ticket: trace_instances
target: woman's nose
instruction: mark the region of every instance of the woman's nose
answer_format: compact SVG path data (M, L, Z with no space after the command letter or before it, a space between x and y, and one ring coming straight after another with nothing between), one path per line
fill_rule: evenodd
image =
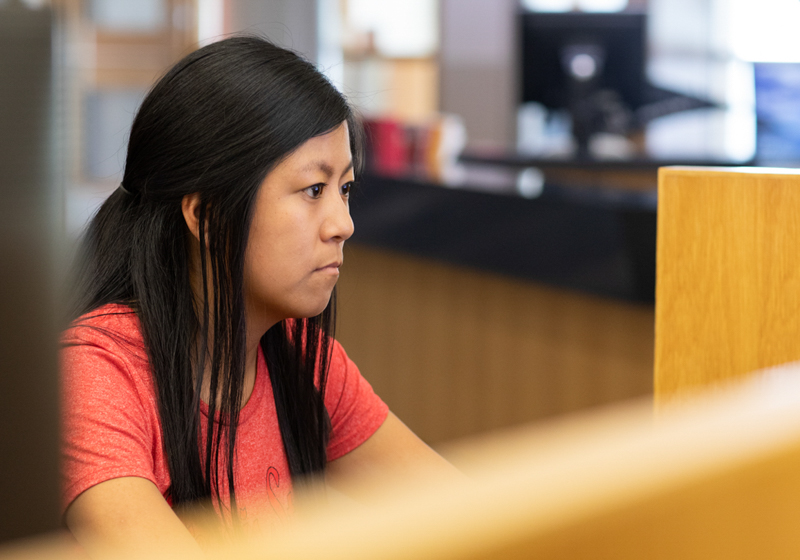
M331 196L326 207L326 215L321 232L324 240L333 239L337 239L344 241L350 238L354 231L354 224L350 215L348 202L337 193L335 197Z

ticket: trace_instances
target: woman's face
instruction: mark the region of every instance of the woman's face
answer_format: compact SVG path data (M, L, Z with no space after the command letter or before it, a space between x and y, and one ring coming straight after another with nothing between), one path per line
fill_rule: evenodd
M353 233L354 227L349 212L349 191L354 177L348 127L345 122L331 132L308 140L269 173L262 184L257 195L245 258L244 285L248 318L264 321L266 328L283 319L315 316L325 309L339 275L339 268L343 261L343 244Z

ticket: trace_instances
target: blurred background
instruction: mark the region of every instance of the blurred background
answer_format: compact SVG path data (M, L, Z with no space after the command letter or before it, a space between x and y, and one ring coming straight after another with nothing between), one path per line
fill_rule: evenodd
M767 163L791 163L800 149L792 133L795 112L784 108L797 76L792 31L798 8L792 0L771 0L757 8L746 0L525 0L143 0L54 0L59 32L55 53L62 67L67 196L66 218L69 231L78 232L100 197L118 183L124 159L127 128L143 95L165 68L195 47L237 32L258 33L299 52L316 63L368 118L376 120L382 139L395 123L407 128L444 127L444 162L427 153L428 172L456 183L464 180L461 171L441 168L466 145L470 153L570 158L579 155L605 160L640 158L748 163L756 156L757 135ZM404 173L426 155L393 154L389 147L378 154L378 165ZM756 132L756 85L763 95L764 131ZM570 74L568 57L589 64L588 75ZM576 97L592 100L576 108ZM32 9L47 2L27 2Z
M121 179L129 126L145 93L170 65L199 46L239 32L260 34L314 61L362 114L369 138L367 169L350 204L356 226L341 277L339 339L379 393L406 423L432 445L652 393L657 168L668 164L796 166L800 161L800 3L791 0L432 0L0 0L0 199L5 217L1 220L0 393L0 460L5 479L30 482L2 486L2 503L27 504L23 509L8 508L0 540L57 527L57 381L55 351L62 272L88 219Z

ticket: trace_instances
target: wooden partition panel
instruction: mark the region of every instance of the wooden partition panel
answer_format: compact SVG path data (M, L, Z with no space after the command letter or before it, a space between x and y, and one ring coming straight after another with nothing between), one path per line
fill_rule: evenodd
M430 444L639 396L651 394L654 310L651 305L630 303L563 290L415 257L347 244L339 287L339 328L336 335L378 393L412 429Z
M659 171L659 193L656 308L655 391L657 400L743 375L758 369L800 359L800 171L771 169L732 169L664 168Z

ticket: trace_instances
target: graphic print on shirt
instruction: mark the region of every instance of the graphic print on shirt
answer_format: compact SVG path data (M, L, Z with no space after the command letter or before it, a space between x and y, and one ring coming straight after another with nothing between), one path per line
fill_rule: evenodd
M280 487L280 472L274 466L270 466L266 473L267 493L270 505L278 518L282 521L286 521L287 517L287 509L280 501L277 496L277 491ZM287 501L291 501L292 494L290 491L287 495Z
M251 498L238 505L239 522L241 527L263 532L269 532L280 528L290 519L292 506L292 497L291 484L288 484L288 492L281 493L281 474L278 468L271 466L266 471L264 488L266 496L262 493L255 499Z

